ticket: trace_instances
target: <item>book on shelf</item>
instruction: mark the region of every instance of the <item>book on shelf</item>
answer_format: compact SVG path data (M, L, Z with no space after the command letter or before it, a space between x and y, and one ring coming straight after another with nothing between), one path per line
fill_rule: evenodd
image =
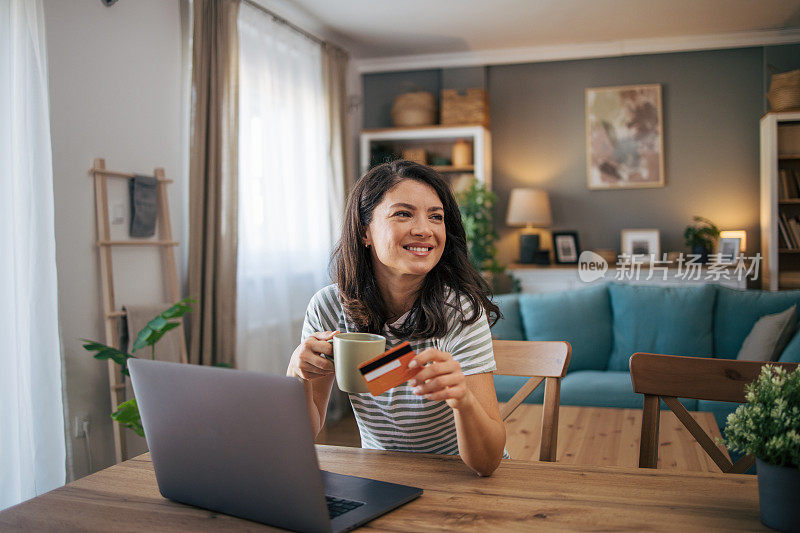
M779 169L779 200L785 200L791 197L789 193L788 184L788 178L787 174L786 169Z
M787 243L783 234L779 234L779 249L787 249L789 248L789 244Z
M800 223L798 223L797 217L793 217L789 219L790 234L795 244L794 249L800 249Z
M779 183L778 192L780 200L795 199L800 199L800 172L796 169L781 168L779 171Z
M796 247L795 242L792 237L791 231L788 219L784 213L780 213L778 221L779 228L780 232L784 239L786 244L787 244L786 249L792 249Z
M788 181L789 181L793 184L796 194L794 198L800 197L800 173L795 169L781 169L786 171Z

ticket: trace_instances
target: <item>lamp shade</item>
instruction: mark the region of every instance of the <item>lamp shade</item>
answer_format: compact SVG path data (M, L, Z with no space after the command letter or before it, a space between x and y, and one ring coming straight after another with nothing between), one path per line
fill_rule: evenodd
M522 188L516 188L511 190L506 222L507 226L515 226L546 227L552 225L552 218L549 197L546 191L536 189Z

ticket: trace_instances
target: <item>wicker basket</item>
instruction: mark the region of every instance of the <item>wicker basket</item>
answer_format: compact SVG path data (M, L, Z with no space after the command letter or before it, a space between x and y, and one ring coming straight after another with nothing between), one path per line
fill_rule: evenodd
M420 91L401 94L395 97L392 107L391 112L392 121L395 126L402 127L409 127L433 125L436 121L436 114L435 95L431 92Z
M767 95L772 111L784 111L800 108L800 69L788 72L772 75L770 85L770 89Z
M441 124L446 125L471 124L478 124L488 127L490 122L489 115L489 105L487 92L484 89L476 88L464 91L460 91L449 89L442 90L441 95Z

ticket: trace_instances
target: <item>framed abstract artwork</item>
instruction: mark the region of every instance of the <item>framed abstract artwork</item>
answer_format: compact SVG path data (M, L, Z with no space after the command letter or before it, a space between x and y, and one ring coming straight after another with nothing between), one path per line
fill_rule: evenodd
M612 87L586 88L587 179L589 189L602 190L636 188L663 187L665 183L664 167L662 95L661 84Z

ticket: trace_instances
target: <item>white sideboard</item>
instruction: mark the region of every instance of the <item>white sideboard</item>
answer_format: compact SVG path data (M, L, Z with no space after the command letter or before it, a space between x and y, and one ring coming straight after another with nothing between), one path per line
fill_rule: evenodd
M706 267L687 276L686 270L680 271L676 268L671 268L664 271L655 271L651 272L645 268L641 269L637 276L628 271L621 271L611 268L602 277L590 282L581 280L577 265L554 265L544 266L520 264L510 264L506 270L520 281L522 292L529 293L554 292L580 288L599 283L612 281L631 284L671 286L694 286L712 283L735 289L747 289L747 278L728 275L727 280L718 269Z

